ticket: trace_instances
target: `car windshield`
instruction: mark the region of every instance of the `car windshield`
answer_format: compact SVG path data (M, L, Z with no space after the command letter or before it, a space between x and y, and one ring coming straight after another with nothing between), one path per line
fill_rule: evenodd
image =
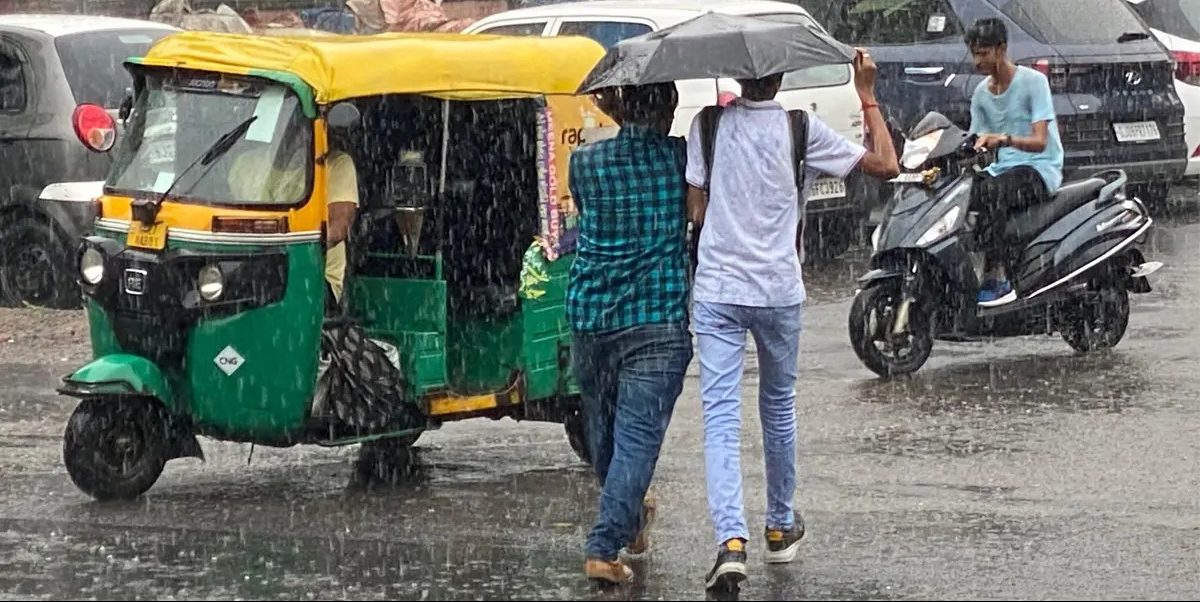
M230 76L166 77L149 74L137 100L107 183L109 190L132 195L161 194L170 189L172 199L209 204L251 205L299 203L306 197L310 181L312 146L311 122L303 115L298 97L288 88L263 80ZM221 137L252 117L254 121L226 152L209 165L199 164L188 170Z
M158 29L122 30L88 32L57 37L55 44L66 78L77 104L90 103L112 109L119 106L132 82L120 66L127 58L143 55L155 41L167 34L170 30Z
M1133 5L1134 10L1140 14L1150 26L1170 34L1195 41L1200 41L1200 0L1155 0L1142 2Z
M844 64L838 65L826 65L799 70L785 74L782 85L782 90L793 90L822 87L839 86L848 82L851 76L851 66ZM816 22L806 15L795 13L780 13L755 15L763 19L793 23L799 23L817 31L823 31Z
M1086 26L1081 26L1079 4L1060 0L1010 0L998 3L1000 10L1013 20L1038 41L1049 44L1116 44L1124 33L1149 33L1125 0L1091 0L1088 6Z

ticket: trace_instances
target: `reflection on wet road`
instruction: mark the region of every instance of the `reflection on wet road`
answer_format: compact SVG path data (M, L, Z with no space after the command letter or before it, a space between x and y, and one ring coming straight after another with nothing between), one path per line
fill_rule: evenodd
M1057 336L1010 340L994 344L937 344L930 363L911 379L880 381L858 363L846 340L849 298L866 259L861 250L806 275L813 293L804 336L799 401L800 506L810 529L801 558L794 565L768 568L762 561L762 541L751 541L750 577L741 599L1084 598L1189 598L1200 594L1200 296L1200 219L1194 213L1162 223L1146 253L1168 264L1153 280L1155 292L1135 298L1128 336L1113 352L1078 357ZM688 379L654 483L662 506L651 553L633 563L640 576L630 589L596 593L582 578L582 540L594 516L596 489L556 425L482 421L454 424L421 437L418 473L395 489L351 487L353 449L255 449L249 465L250 446L202 441L209 461L175 460L144 500L115 504L95 504L74 488L61 465L61 433L73 405L52 392L62 367L8 363L0 411L0 598L496 599L628 599L703 598L702 579L714 556L703 481L700 409L694 376ZM747 389L743 464L750 522L761 525L766 496L753 388ZM752 356L747 379L755 384Z

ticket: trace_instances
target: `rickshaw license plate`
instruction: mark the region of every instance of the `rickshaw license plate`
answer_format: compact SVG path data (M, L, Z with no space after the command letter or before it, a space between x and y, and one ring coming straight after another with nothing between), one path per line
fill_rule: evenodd
M816 200L845 197L846 193L845 181L839 179L827 177L823 177L814 181L809 196L809 201Z
M130 225L127 238L127 246L152 250L161 250L165 248L167 236L167 225L163 222L158 222L148 227L135 220Z

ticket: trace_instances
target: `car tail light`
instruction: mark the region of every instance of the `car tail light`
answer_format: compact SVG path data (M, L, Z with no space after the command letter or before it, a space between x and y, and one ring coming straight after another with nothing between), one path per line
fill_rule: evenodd
M113 147L116 137L116 123L103 107L92 104L81 104L74 110L72 121L76 135L79 139L88 149L98 152L107 152Z
M1175 64L1175 78L1183 82L1192 85L1200 85L1200 53L1196 52L1180 51L1172 51Z
M1052 91L1061 92L1066 90L1067 80L1069 73L1067 66L1052 63L1050 59L1046 58L1040 58L1024 62L1025 65L1041 73L1047 77Z

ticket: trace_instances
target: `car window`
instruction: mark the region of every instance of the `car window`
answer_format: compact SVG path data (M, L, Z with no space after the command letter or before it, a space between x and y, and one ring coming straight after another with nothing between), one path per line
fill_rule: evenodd
M478 33L484 33L492 35L521 36L539 36L543 35L546 26L546 22L531 22L527 23L512 24L483 29Z
M1195 41L1200 41L1200 0L1156 0L1140 2L1131 6L1152 27L1170 34Z
M782 90L793 90L809 88L837 86L842 85L849 81L851 74L851 69L849 65L825 65L786 73L782 84ZM800 23L815 31L822 31L821 27L812 19L806 15L798 13L778 13L776 14L757 14L756 17L769 20Z
M20 51L9 42L0 41L0 112L18 112L24 110L26 103L26 75Z
M915 44L961 38L963 30L953 10L945 0L851 0L842 3L839 10L834 10L828 24L831 35L844 42L867 45L888 45Z
M127 58L144 55L152 44L169 32L161 29L127 30L97 31L56 37L55 43L65 75L77 104L90 103L112 109L119 106L133 82L122 65Z
M576 35L590 38L606 48L609 48L626 39L647 33L653 30L650 26L643 23L608 21L569 21L563 23L559 29L558 36L569 36Z
M1036 39L1046 44L1075 44L1116 43L1123 33L1149 33L1124 0L1090 0L1086 14L1086 26L1081 26L1081 13L1078 5L1060 0L1010 0L1000 6L1000 10Z

